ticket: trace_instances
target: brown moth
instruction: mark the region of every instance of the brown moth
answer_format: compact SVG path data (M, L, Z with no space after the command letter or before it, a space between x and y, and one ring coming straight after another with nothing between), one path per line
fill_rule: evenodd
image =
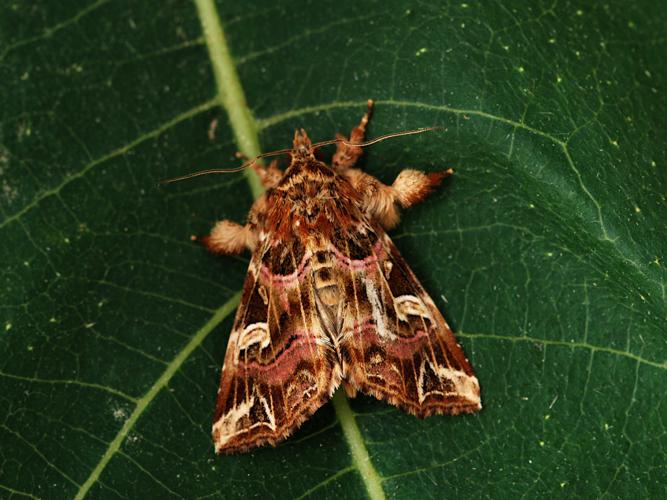
M253 165L267 191L252 205L245 226L226 220L219 221L203 242L212 253L237 254L247 249L253 252L224 361L212 430L216 453L240 452L268 443L273 445L289 435L330 398L342 382L350 396L358 391L383 399L416 416L468 413L481 410L479 382L452 331L385 231L398 225L399 210L421 202L452 170L429 174L414 170L403 170L390 187L355 167L374 102L369 101L367 112L348 140L339 134L336 152L330 166L314 157L315 148L303 129L295 131L290 165L283 173L274 161L267 167Z

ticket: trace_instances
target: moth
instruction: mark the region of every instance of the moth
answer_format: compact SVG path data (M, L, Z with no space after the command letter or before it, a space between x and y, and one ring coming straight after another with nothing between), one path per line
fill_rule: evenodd
M330 165L316 159L314 146L304 129L295 131L288 169L281 171L275 159L266 167L252 164L267 191L253 204L244 226L228 220L218 221L203 242L212 253L230 255L249 250L252 255L222 368L212 431L216 453L242 452L265 444L274 445L288 436L329 399L342 383L350 397L359 391L388 402L416 416L468 413L481 410L479 381L447 323L385 232L399 223L399 210L421 202L452 170L430 173L404 169L390 186L354 167L362 152L362 143L374 103L369 100L367 111L348 139L338 133L336 151Z

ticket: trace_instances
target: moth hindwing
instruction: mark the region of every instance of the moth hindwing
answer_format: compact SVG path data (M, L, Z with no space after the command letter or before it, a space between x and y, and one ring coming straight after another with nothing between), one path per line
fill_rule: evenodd
M399 211L421 201L451 170L431 174L404 169L390 186L354 167L363 149L356 145L363 139L373 103L369 100L369 109L348 140L340 140L330 166L314 157L314 148L304 129L295 131L290 164L283 173L274 162L267 167L253 165L267 190L253 205L244 226L226 220L218 222L203 242L213 253L232 254L248 249L252 256L226 353L215 412L213 434L216 452L232 453L284 439L321 406L343 382L350 393L359 391L387 401L418 417L475 412L481 408L479 382L447 323L385 232L398 224Z

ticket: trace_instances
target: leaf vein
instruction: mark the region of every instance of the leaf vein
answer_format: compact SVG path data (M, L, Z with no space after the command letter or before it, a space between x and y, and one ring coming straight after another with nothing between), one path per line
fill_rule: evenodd
M238 293L221 306L209 320L192 338L174 358L162 374L144 395L138 400L134 410L115 437L109 444L106 451L79 490L75 498L80 499L84 498L92 486L97 482L107 465L119 450L125 439L146 409L177 372L190 355L204 340L213 329L235 310L240 299L240 293Z
M0 61L3 61L6 56L12 51L40 40L49 38L56 33L69 26L76 23L85 16L96 10L110 1L108 0L98 0L84 8L72 17L43 30L40 34L17 41L7 46L0 55Z
M80 387L89 388L109 393L134 403L136 403L138 399L130 395L119 390L109 387L100 384L71 379L43 379L35 377L30 377L7 373L0 370L0 377L26 382L42 384L79 386Z
M659 362L647 359L639 355L630 352L608 347L594 345L589 343L548 339L526 336L518 336L478 333L463 332L459 331L457 336L473 339L484 339L513 342L526 342L538 344L574 348L586 349L594 352L600 352L629 358L643 364L660 369L667 370L667 362Z
M66 473L49 460L34 444L30 442L26 439L19 433L3 424L0 427L0 428L5 429L9 433L15 436L34 452L38 456L44 461L44 463L49 467L54 470L69 482L76 486L80 486L77 482Z
M208 110L217 105L217 100L211 100L189 110L176 116L162 125L152 130L141 135L129 143L114 150L86 164L78 171L65 177L59 184L38 194L33 200L18 211L7 217L0 224L0 230L15 221L19 220L26 214L36 207L44 200L58 194L68 185L72 182L82 178L90 171L99 165L124 154L148 140L156 138L169 129L182 122Z

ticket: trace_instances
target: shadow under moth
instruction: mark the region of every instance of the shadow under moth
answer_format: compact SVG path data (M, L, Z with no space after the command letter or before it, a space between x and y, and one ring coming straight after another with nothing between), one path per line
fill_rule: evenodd
M222 219L202 241L213 254L236 254L248 249L252 255L224 361L212 430L216 453L242 452L267 443L273 445L289 435L330 398L341 383L351 397L359 391L387 401L418 417L476 412L481 409L479 384L471 366L444 319L385 231L397 226L400 209L421 202L452 170L428 174L416 170L404 169L390 186L353 167L360 156L373 102L369 101L367 113L352 131L349 140L339 134L336 140L313 145L303 129L295 131L289 165L283 173L275 160L267 167L251 163L267 191L251 207L245 226ZM315 158L316 147L334 142L338 146L330 165Z

